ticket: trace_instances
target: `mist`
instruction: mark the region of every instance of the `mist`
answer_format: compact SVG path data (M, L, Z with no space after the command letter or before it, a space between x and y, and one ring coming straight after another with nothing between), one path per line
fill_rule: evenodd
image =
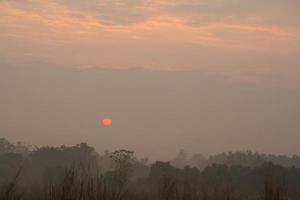
M182 71L174 72L144 69L99 69L95 68L83 69L50 65L43 62L24 66L1 66L0 71L0 119L1 123L0 130L1 136L13 141L22 141L28 144L41 146L46 145L58 146L63 144L70 145L86 142L95 147L98 152L123 148L135 151L138 156L143 156L155 159L167 160L176 155L179 149L185 149L189 154L200 153L207 155L222 152L241 150L251 150L264 153L287 154L299 154L300 128L299 120L300 116L300 93L297 88L291 89L270 81L270 84L237 81L215 73L196 71ZM105 128L100 122L105 116L113 119L113 125Z

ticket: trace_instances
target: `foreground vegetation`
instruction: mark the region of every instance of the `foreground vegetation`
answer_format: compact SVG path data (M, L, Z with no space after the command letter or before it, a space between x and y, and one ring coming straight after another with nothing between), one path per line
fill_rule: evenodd
M57 200L133 200L137 199L152 200L215 200L223 199L230 200L251 200L275 200L300 199L300 171L298 164L299 156L292 157L265 155L249 152L224 153L206 158L199 154L188 159L185 153L182 149L177 156L169 162L160 162L148 163L147 159L137 159L132 151L124 150L119 150L112 152L107 151L102 154L95 152L93 148L84 143L74 146L49 147L31 148L21 143L13 144L4 139L0 139L0 199L7 200Z

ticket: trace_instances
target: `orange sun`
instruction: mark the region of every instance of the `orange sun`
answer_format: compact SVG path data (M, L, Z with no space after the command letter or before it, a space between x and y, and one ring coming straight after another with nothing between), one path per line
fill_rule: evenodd
M111 126L112 124L112 119L110 118L103 118L102 121L102 125L105 126Z

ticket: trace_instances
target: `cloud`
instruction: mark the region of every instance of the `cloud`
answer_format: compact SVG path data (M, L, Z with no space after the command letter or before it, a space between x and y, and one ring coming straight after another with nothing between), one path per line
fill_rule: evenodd
M1 59L10 62L47 62L70 66L121 68L151 68L165 70L194 70L205 69L233 75L264 73L272 69L294 66L299 64L298 58L300 53L300 32L298 8L299 2L295 0L280 1L278 0L254 1L238 0L138 0L92 0L88 1L78 0L49 1L33 0L1 0L0 5L0 40L3 47L0 51Z
M138 23L154 16L172 16L185 18L188 23L196 25L210 22L231 21L239 23L260 23L276 25L300 25L300 15L298 11L300 4L298 0L289 0L285 1L277 0L268 0L264 1L256 0L248 1L250 0L158 0L154 1L146 0L123 0L97 1L64 1L66 6L77 11L84 11L92 13L100 19L110 23L123 24L134 23Z
M1 3L9 4L19 8L34 11L41 13L50 13L63 11L61 9L55 10L59 7L65 7L64 13L74 13L96 17L104 23L115 24L126 24L139 23L155 16L170 16L184 18L191 24L195 25L209 22L232 21L240 23L265 23L275 25L287 25L300 26L300 15L298 11L300 4L298 0L288 0L284 1L278 0L264 0L266 1L254 0L251 1L247 0L91 0L87 1L79 0L55 0L51 1L29 0L2 0Z

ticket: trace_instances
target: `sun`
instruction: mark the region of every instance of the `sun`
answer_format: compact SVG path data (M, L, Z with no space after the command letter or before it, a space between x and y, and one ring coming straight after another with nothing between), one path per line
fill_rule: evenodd
M110 118L103 118L102 121L102 125L105 126L111 126L112 124L112 119Z

